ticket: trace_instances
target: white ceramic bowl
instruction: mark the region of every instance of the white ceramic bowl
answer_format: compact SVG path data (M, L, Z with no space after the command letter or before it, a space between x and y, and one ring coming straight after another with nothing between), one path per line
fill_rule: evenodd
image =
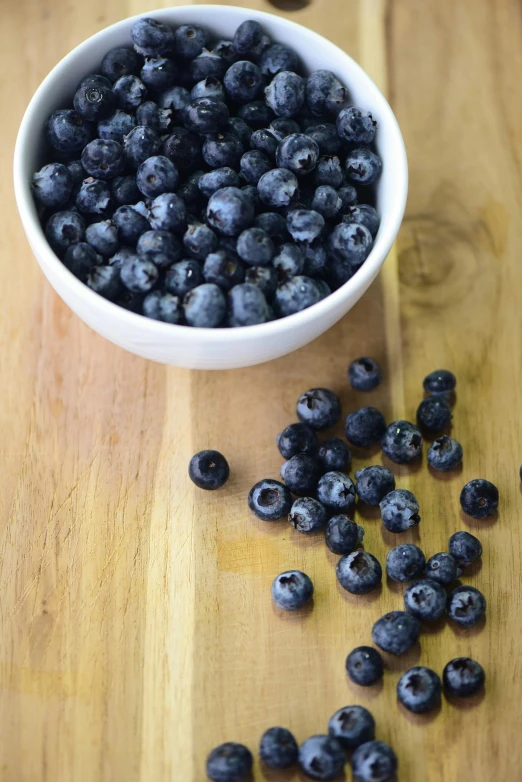
M383 162L383 172L377 187L377 208L381 217L381 225L372 250L362 267L345 285L322 301L299 313L270 323L234 329L203 329L167 324L132 313L106 300L92 291L70 273L48 245L38 218L29 185L33 172L46 162L43 158L44 125L52 110L69 106L74 89L83 76L96 70L104 54L112 48L131 44L130 29L136 17L128 18L101 31L78 46L55 67L41 84L31 101L20 126L14 156L14 179L17 204L28 241L45 275L58 294L83 321L112 342L138 355L163 363L198 369L221 369L242 367L264 362L286 354L306 344L324 332L350 310L375 278L395 239L404 213L407 191L407 160L402 136L391 108L371 79L346 53L324 38L300 25L276 16L248 9L216 5L194 5L154 11L146 14L174 26L186 23L200 24L212 30L216 38L230 38L239 24L248 18L257 19L275 41L286 42L296 50L308 70L331 69L348 88L353 104L369 109L378 121L377 148Z

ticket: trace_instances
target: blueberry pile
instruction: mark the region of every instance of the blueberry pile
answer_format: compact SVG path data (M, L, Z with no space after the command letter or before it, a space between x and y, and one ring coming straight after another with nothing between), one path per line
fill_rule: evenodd
M290 424L275 438L284 462L281 469L282 482L269 478L256 483L248 495L248 506L259 519L270 522L286 519L295 530L305 535L324 534L328 550L340 556L335 571L340 586L356 596L380 588L384 568L376 557L362 548L364 529L352 519L357 502L379 508L384 528L397 535L421 523L419 502L412 492L396 487L394 473L384 465L371 465L355 471L355 482L348 476L352 459L347 443L334 436L320 442L317 434L338 424L342 413L338 396L327 388L312 388L299 397L296 407L297 423ZM458 582L464 571L480 559L483 545L468 531L457 531L449 538L448 549L428 558L417 544L402 543L389 550L384 567L388 580L405 584L402 607L380 617L371 628L372 646L358 646L348 654L345 665L350 680L365 688L382 680L385 666L381 652L398 656L407 653L419 640L425 623L439 622L445 615L459 628L472 628L486 615L486 597L475 587ZM389 745L375 739L375 722L369 710L353 704L337 711L328 722L328 732L309 737L300 747L286 728L272 727L261 738L260 757L266 767L280 770L297 763L304 774L314 780L333 780L343 770L349 752L353 778L359 782L392 782L397 769L397 758ZM462 459L462 446L443 431L449 427L456 380L451 372L439 369L424 380L426 395L417 412L418 426L402 420L387 425L381 412L370 406L349 413L344 422L347 441L360 448L380 443L385 457L398 464L408 464L422 457L423 434L441 435L429 447L428 460L431 469L445 471L458 467ZM397 700L405 710L418 714L438 708L443 689L448 697L464 698L478 693L486 683L482 665L467 656L448 661L441 675L424 665L408 669L397 682ZM253 760L250 751L241 744L226 744L214 749L207 761L207 775L215 782L240 782L248 778ZM274 603L284 611L298 611L313 600L314 586L309 576L296 568L276 575L270 591ZM463 486L460 501L463 512L479 520L491 516L498 508L498 489L487 480L476 479ZM362 358L352 363L347 374L354 389L370 392L380 383L381 371L374 359Z
M193 24L173 28L151 18L140 18L131 29L133 48L115 48L105 55L98 70L80 81L69 107L52 112L46 126L50 161L33 176L32 186L49 243L68 269L97 293L127 309L164 322L205 328L250 326L294 314L320 301L346 282L366 261L379 226L379 217L370 202L383 165L373 148L377 123L367 110L351 106L348 90L329 69L306 74L297 54L286 44L271 41L257 21L246 21L238 27L232 40L213 40L211 32ZM364 381L369 389L375 380L369 376Z

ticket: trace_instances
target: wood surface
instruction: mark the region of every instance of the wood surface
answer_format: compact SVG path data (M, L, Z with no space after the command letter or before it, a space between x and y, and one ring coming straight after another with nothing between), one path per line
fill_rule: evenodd
M18 221L9 174L17 125L34 90L51 67L84 38L122 17L156 8L161 0L2 0L0 29L0 299L2 404L0 408L0 780L12 782L203 782L205 753L223 740L245 741L254 751L261 733L274 723L289 726L300 740L324 730L331 712L351 702L369 706L376 717L378 737L392 743L400 759L400 782L505 782L522 777L520 620L521 560L519 467L521 452L522 142L522 19L518 0L276 0L283 13L329 37L360 61L388 93L403 130L409 156L411 184L406 218L398 242L381 275L361 301L335 328L306 348L266 366L223 372L192 372L156 365L127 354L87 329L57 298L37 267ZM340 392L345 413L370 399L389 419L415 415L424 374L437 367L450 367L459 377L453 431L466 450L463 470L445 477L431 475L426 467L396 470L399 485L414 490L421 502L422 524L411 536L430 555L446 547L448 535L461 528L479 535L484 545L483 563L464 579L484 590L489 604L486 625L468 632L439 624L408 657L390 661L382 687L365 691L347 682L344 659L353 646L370 641L371 624L381 613L402 606L401 589L385 583L381 594L356 599L337 589L333 558L320 539L301 536L284 523L268 525L251 518L245 495L256 479L277 475L280 461L273 438L293 418L295 399L307 387L323 384ZM424 718L407 715L396 706L395 685L400 671L419 661L441 671L447 659L471 654L487 669L487 694L461 707L444 700L441 710ZM297 616L280 615L270 603L269 588L274 575L290 566L306 570L317 585L313 609ZM233 472L227 487L215 494L196 491L185 474L190 455L207 446L225 452ZM458 501L461 485L475 476L494 480L502 492L498 519L475 523L461 516ZM360 355L376 356L384 368L384 384L369 395L352 393L345 378L348 361ZM358 514L366 529L366 547L382 560L395 538L384 534L376 514ZM301 780L298 772L271 776L255 765L254 781ZM236 3L274 11L264 0Z

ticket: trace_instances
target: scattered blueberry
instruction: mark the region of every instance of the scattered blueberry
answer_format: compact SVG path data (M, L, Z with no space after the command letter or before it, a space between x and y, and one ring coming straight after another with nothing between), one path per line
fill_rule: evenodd
M364 743L373 740L375 736L375 721L371 713L364 707L357 705L342 707L330 719L328 725L329 735L335 737L346 750L352 750Z
M386 569L388 577L395 581L402 582L408 582L420 577L423 573L426 564L426 560L423 552L419 547L410 543L399 545L388 552L386 559Z
M423 386L426 393L435 396L441 396L450 397L456 386L456 378L454 374L448 370L435 370L435 371L426 376L423 382Z
M371 407L363 407L349 414L345 420L345 430L346 436L349 442L359 447L368 447L380 441L386 430L386 422L381 412L375 408Z
M344 767L346 760L343 747L337 739L328 735L316 735L307 739L299 748L298 762L301 769L305 775L315 780L334 780Z
M395 489L395 478L392 472L388 468L378 465L372 465L359 470L355 472L356 484L356 490L359 500L371 506L378 506L384 498Z
M270 479L264 479L255 484L250 491L248 497L248 503L249 507L257 517L265 521L275 521L287 517L292 507L292 499L290 491L285 485L278 481Z
M220 488L228 479L230 471L228 463L225 457L217 451L213 450L203 450L194 455L191 459L189 465L189 477L198 488L209 490L214 490Z
M380 368L376 361L371 358L365 357L354 360L350 365L348 371L348 375L352 388L359 391L369 391L374 389L380 384L381 378Z
M417 409L417 424L427 432L440 432L450 425L452 417L451 409L447 401L443 397L429 396L422 400Z
M468 657L460 657L452 660L445 665L443 672L443 682L446 693L455 697L468 697L475 694L484 687L485 679L485 675L484 670L480 664L474 660Z
M440 552L429 558L426 564L425 574L427 578L436 581L445 586L450 584L458 578L461 572L455 557L450 554L444 552Z
M402 675L397 684L397 697L401 704L410 711L414 713L424 713L440 706L441 690L441 681L439 676L431 669L423 666L415 666Z
M374 556L368 552L359 549L341 557L336 567L336 573L338 581L344 589L353 594L365 594L378 587L382 580L382 569L380 564Z
M205 328L214 328L220 325L225 315L226 309L226 299L221 289L216 285L212 283L204 283L194 288L187 293L183 300L184 315L187 322L190 326Z
M372 639L376 645L380 647L383 651L399 656L407 652L417 641L419 637L421 629L420 623L413 615L403 611L393 611L386 614L375 622L372 629Z
M277 436L277 445L281 454L285 459L289 459L298 454L304 454L315 455L317 448L317 437L315 431L311 427L306 424L300 423L295 423L288 426Z
M259 749L259 754L262 761L267 767L272 769L281 770L288 768L297 762L298 754L298 746L294 737L290 731L281 727L274 727L266 730L261 739Z
M497 487L490 482L484 479L474 479L466 484L463 488L460 495L460 504L464 513L474 518L481 519L486 518L494 514L498 507L499 495Z
M468 585L456 587L450 594L448 598L447 607L448 616L457 624L463 627L468 628L476 625L485 613L486 609L486 600L483 594L477 589Z
M281 470L281 476L292 493L302 497L307 497L315 493L321 471L320 465L316 458L308 454L300 453L292 457L287 461L283 463Z
M285 610L296 610L302 607L312 599L314 590L313 584L310 578L303 572L296 570L290 570L282 573L277 576L272 583L271 592L274 602L281 608Z
M325 471L340 470L349 469L351 464L351 454L345 442L338 438L333 437L326 440L321 443L318 451L317 456Z
M388 531L395 533L403 532L419 524L421 519L419 513L419 504L415 496L409 490L393 490L384 496L384 498L379 502L383 524Z
M343 555L352 553L362 541L364 536L364 530L346 515L339 514L332 517L328 520L325 529L325 542L330 551L335 554Z
M461 463L463 456L463 449L459 442L447 435L443 435L432 442L427 454L427 459L430 466L434 469L441 471L447 471L455 468Z
M381 741L372 741L361 745L355 750L350 761L353 775L356 782L393 782L396 778L396 773L398 765L396 755L389 745Z
M319 502L311 497L299 497L293 504L289 516L289 523L298 531L307 534L324 529L327 519L327 513L325 507ZM300 458L297 454L293 459ZM293 488L289 487L294 493Z
M390 424L384 433L382 440L382 449L386 456L392 461L399 464L403 464L410 463L419 458L422 452L422 446L423 442L421 434L417 427L407 421L399 420Z
M232 742L227 742L217 747L211 751L207 758L206 765L206 773L209 779L213 782L245 782L250 774L253 763L253 758L251 753L248 748L241 744Z
M297 402L296 410L299 420L317 430L334 426L340 418L341 412L341 408L339 399L336 394L329 390L324 388L314 388L307 391L300 396Z
M482 555L482 546L479 540L467 531L458 531L451 536L449 540L448 550L450 555L454 558L459 567L464 568L476 562Z
M346 671L351 680L362 686L371 686L382 679L384 670L383 661L379 652L372 647L366 646L361 646L352 650L346 660Z
M436 581L428 579L422 579L410 585L404 592L404 601L405 609L422 621L430 622L438 620L445 613L446 605L446 594L441 584Z

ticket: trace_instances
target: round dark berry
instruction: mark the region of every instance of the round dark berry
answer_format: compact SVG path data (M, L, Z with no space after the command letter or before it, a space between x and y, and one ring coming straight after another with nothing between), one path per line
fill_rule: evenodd
M406 611L410 612L420 620L428 622L436 621L445 613L446 605L446 594L441 584L435 581L428 579L423 579L412 584L405 590L404 597L404 603Z
M463 568L472 564L480 558L482 554L482 546L478 538L466 531L458 531L451 536L449 540L448 550L450 555L454 558L458 566Z
M298 746L294 737L290 731L281 727L274 727L267 730L263 735L260 742L259 750L259 754L262 761L266 766L272 769L280 770L288 768L297 762L298 752Z
M419 426L428 432L440 432L450 425L452 417L451 409L447 401L443 397L429 396L422 400L417 409L417 422Z
M447 609L448 616L457 624L463 627L468 628L476 625L485 613L486 609L486 600L483 594L477 589L471 586L466 585L457 587L451 592L448 598Z
M206 765L206 773L209 779L213 782L245 782L250 774L253 763L253 758L251 753L248 748L239 743L228 742L217 747L211 751L207 758Z
M340 514L332 517L328 520L325 530L325 541L328 548L335 554L342 555L349 554L357 548L361 543L364 536L364 530L346 515Z
M394 751L385 743L381 741L371 741L362 745L355 750L350 761L353 775L357 782L391 782L395 780L398 763Z
M368 447L375 444L380 441L386 430L386 422L381 412L375 408L371 407L363 407L349 414L345 420L345 430L346 436L349 442L359 447Z
M322 530L325 527L327 519L327 512L324 506L319 502L311 497L299 497L293 504L289 516L289 523L298 531L307 534ZM298 458L297 456L291 458Z
M298 399L296 409L297 415L300 421L309 425L314 429L318 430L334 426L340 418L341 410L340 401L336 394L329 390L324 388L313 388L302 394Z
M334 437L326 440L321 443L317 454L319 460L322 466L325 471L338 471L349 470L351 465L351 454L347 445L343 440Z
M339 471L331 471L324 474L319 480L317 484L317 498L331 511L337 513L346 513L351 511L355 506L355 487L350 477Z
M351 651L346 660L346 671L351 680L362 686L371 686L382 679L384 670L383 661L379 652L372 647L366 646L360 646Z
M78 89L74 95L73 104L75 109L81 117L89 121L97 122L102 119L111 115L114 111L116 107L116 96L110 87L106 86L100 82L85 84Z
M380 368L376 361L371 358L365 357L354 360L350 365L348 371L348 375L352 388L359 391L369 391L374 389L380 384L381 378Z
M216 285L212 283L204 283L190 290L185 296L183 300L183 305L184 315L188 325L201 328L217 328L222 322L226 312L226 301L225 296L220 288Z
M189 464L189 477L198 488L209 490L214 490L222 487L227 480L230 472L228 463L225 457L220 453L214 450L203 450L192 457Z
M428 394L437 396L439 395L449 397L456 387L456 378L454 374L447 370L435 370L435 371L426 376L423 382L424 389Z
M440 677L432 670L423 666L417 666L412 668L402 675L397 684L397 697L401 704L410 711L414 713L423 713L438 707L440 705L441 691L441 684Z
M243 191L235 187L227 187L217 191L211 196L208 203L206 213L208 221L212 227L222 234L229 236L237 236L252 224L254 217L254 207L251 201Z
M413 544L408 543L399 545L388 552L386 559L386 569L388 577L395 581L402 582L408 582L420 577L423 574L426 563L425 555L419 547Z
M410 491L400 489L389 492L380 502L381 518L386 529L394 533L401 533L420 523L421 518L419 514L419 505L417 499Z
M292 493L302 497L306 497L315 494L321 472L321 468L319 463L315 457L307 454L300 453L294 456L289 460L283 463L281 470L281 476Z
M463 456L463 450L461 444L454 439L446 435L443 435L432 442L427 454L427 459L430 466L434 469L441 471L447 471L455 468L461 463Z
M359 549L341 557L336 567L336 573L338 581L344 589L353 594L365 594L376 588L382 582L382 569L380 564L376 558L368 552Z
M298 758L299 765L304 774L315 780L334 780L344 767L346 759L343 747L337 739L328 735L317 735L309 738L300 746Z
M265 521L275 521L287 517L292 507L292 497L290 491L285 485L278 481L270 479L263 479L254 485L249 493L248 500L248 504L251 511L259 518Z
M474 479L465 485L462 490L460 496L460 502L463 512L474 518L481 519L486 518L494 514L498 507L499 495L497 487L490 482L484 479Z
M296 570L290 570L280 574L273 580L271 591L274 602L281 608L285 610L297 610L310 601L313 596L314 588L311 579L303 572Z
M460 657L454 659L447 663L443 671L443 682L446 693L455 697L468 697L475 694L484 687L485 679L485 674L484 670L480 664L474 660L468 657Z
M423 443L422 436L417 427L407 421L399 420L390 424L384 434L382 440L382 450L391 461L400 464L410 463L421 456Z
M426 564L425 573L426 577L439 583L445 586L450 584L458 578L461 572L456 560L453 555L443 552L441 552L429 558Z
M372 629L372 639L382 650L398 656L407 652L418 640L421 630L421 626L419 622L413 615L403 611L393 611L386 614L375 622Z
M329 734L337 739L346 750L352 750L364 743L373 740L375 736L375 721L371 713L364 707L357 705L342 707L330 719L328 725Z
M337 131L339 135L344 141L353 146L364 145L369 145L373 142L376 131L377 123L373 118L370 112L356 107L349 107L344 109L338 114L336 122Z
M388 468L378 465L373 465L362 469L355 472L356 484L356 491L358 496L361 501L371 506L378 506L383 499L387 495L395 489L395 478L392 472Z

